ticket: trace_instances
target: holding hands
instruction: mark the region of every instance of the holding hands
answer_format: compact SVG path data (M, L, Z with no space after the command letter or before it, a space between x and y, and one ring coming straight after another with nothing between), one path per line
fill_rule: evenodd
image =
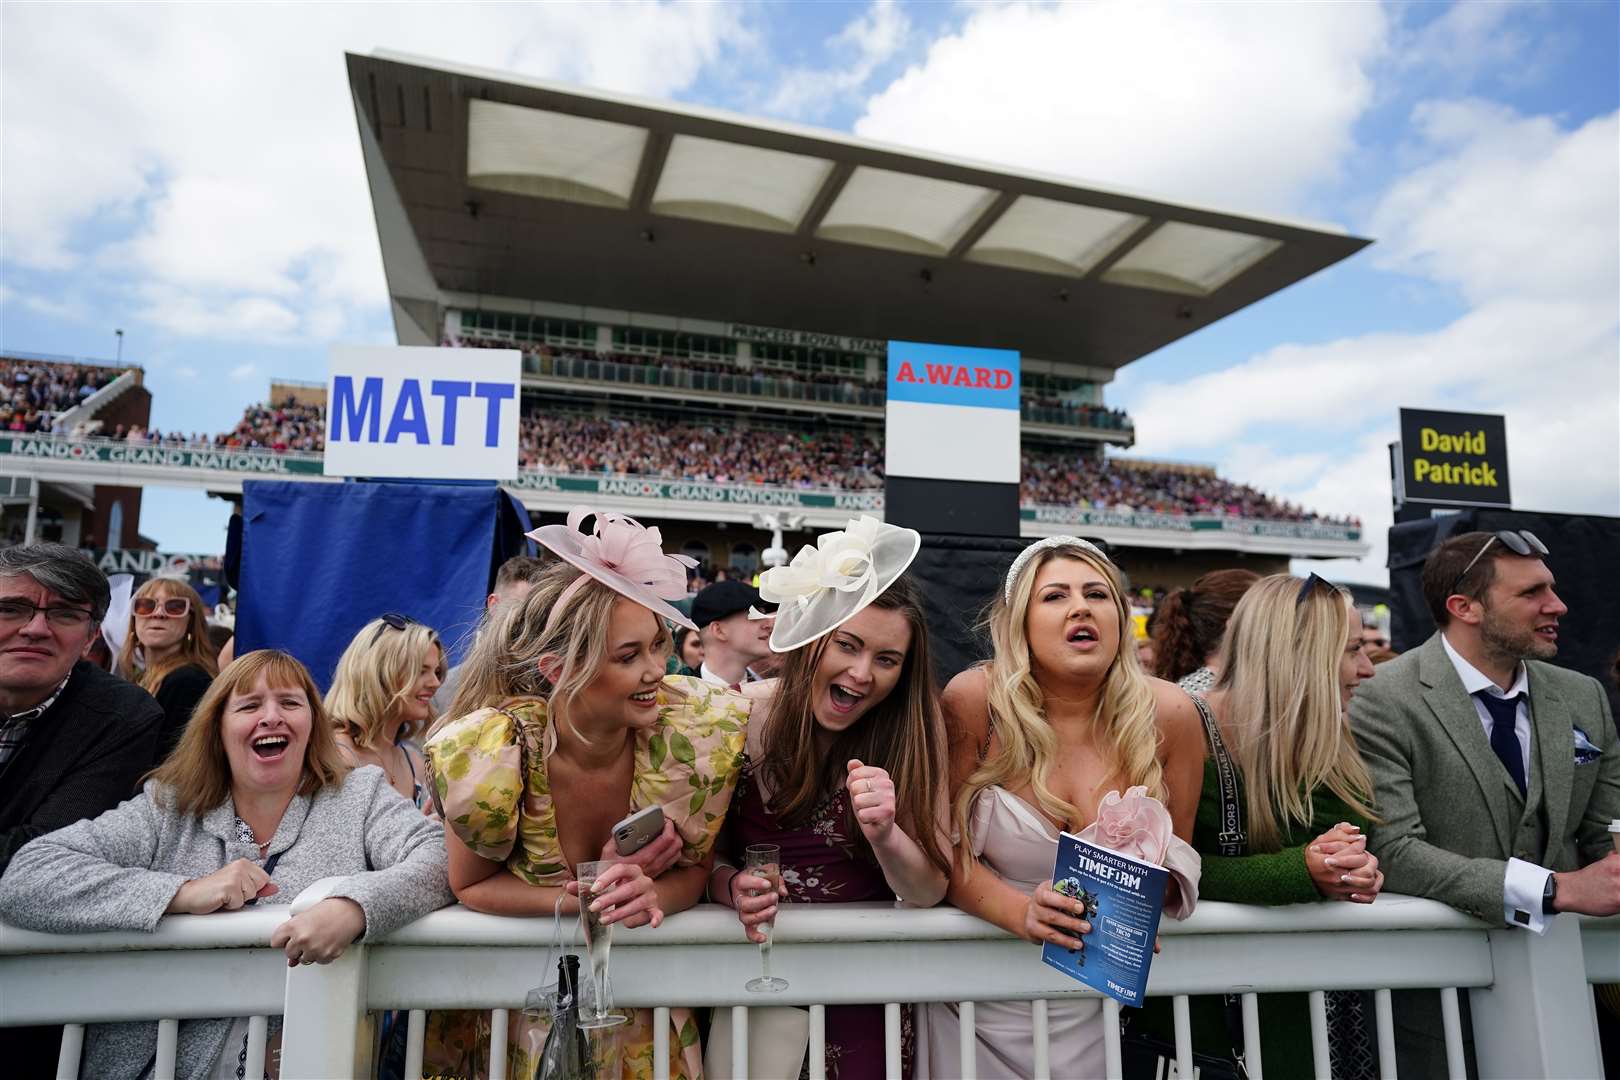
M1378 868L1378 859L1366 850L1366 837L1357 826L1342 822L1314 840L1306 850L1307 869L1318 892L1326 899L1371 904L1383 886L1385 876Z
M1040 884L1028 901L1022 933L1027 940L1039 944L1052 943L1072 951L1085 948L1080 936L1091 932L1091 923L1086 920L1084 903L1078 898L1068 896L1056 890L1050 880Z
M857 759L851 759L847 764L848 772L846 786L857 822L867 839L874 847L888 838L895 824L896 812L895 787L888 773L882 768L865 765Z
M564 890L570 895L579 897L582 904L588 903L591 911L600 912L603 925L621 924L627 929L647 925L657 928L661 923L663 916L653 878L633 861L622 861L615 864L593 882L590 893L581 898L579 881L569 881ZM648 846L657 846L662 840Z

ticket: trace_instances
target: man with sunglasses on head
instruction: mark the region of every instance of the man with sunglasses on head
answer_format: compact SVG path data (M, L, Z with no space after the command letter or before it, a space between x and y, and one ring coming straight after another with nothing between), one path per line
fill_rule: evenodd
M97 637L111 597L107 578L83 552L62 545L44 543L0 549L0 875L20 848L34 838L107 811L134 795L140 777L154 766L165 712L146 691L106 672L84 659ZM61 1028L0 1028L0 1058L14 1076L54 1075Z
M1435 898L1478 918L1541 933L1559 911L1603 916L1620 912L1620 860L1606 828L1620 814L1620 742L1605 692L1595 679L1546 663L1557 655L1558 619L1569 610L1555 592L1545 546L1529 531L1467 532L1444 541L1427 557L1422 574L1423 593L1439 630L1424 644L1387 664L1352 700L1351 718L1356 740L1375 782L1376 809L1383 823L1371 827L1369 849L1379 858L1389 891ZM1411 992L1395 1006L1401 1075L1446 1075L1439 997L1432 992Z

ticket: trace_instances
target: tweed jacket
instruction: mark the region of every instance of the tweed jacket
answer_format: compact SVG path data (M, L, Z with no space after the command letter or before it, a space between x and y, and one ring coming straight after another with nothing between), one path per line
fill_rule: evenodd
M182 883L211 873L242 857L257 861L258 850L236 838L234 804L229 800L201 817L183 815L153 800L156 784L149 782L142 794L105 813L34 840L17 853L0 884L0 919L24 928L51 933L153 930ZM261 905L290 904L304 888L327 876L347 876L330 894L355 901L365 913L364 941L378 938L452 901L441 826L393 790L380 767L366 766L351 771L339 785L292 800L270 843L268 855L280 854L272 879L280 891L259 901ZM86 1034L83 1076L150 1076L157 1040L156 1023L95 1024ZM201 1080L209 1075L231 1027L228 1019L182 1020L179 1031L176 1075Z
M1377 676L1361 685L1351 703L1354 736L1375 782L1376 811L1382 820L1369 830L1369 847L1380 860L1389 891L1431 897L1494 924L1502 921L1506 862L1512 856L1558 871L1570 871L1600 859L1611 847L1605 826L1620 813L1620 742L1605 692L1595 679L1545 663L1526 660L1532 733L1527 797L1522 795L1491 748L1482 723L1437 633L1420 647L1378 668ZM1577 728L1603 753L1577 765L1573 731Z

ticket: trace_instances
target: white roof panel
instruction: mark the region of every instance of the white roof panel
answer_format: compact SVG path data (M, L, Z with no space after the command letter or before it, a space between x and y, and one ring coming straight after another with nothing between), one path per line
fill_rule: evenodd
M474 98L469 102L467 171L469 185L513 193L619 208L627 208L649 132L643 128Z
M1028 195L1018 198L963 256L971 261L1040 272L1082 276L1149 220L1144 216Z
M1101 280L1110 283L1200 296L1209 295L1282 246L1277 240L1236 232L1171 221L1161 225L1105 272Z
M831 160L689 135L676 135L672 140L650 207L656 213L781 232L795 230L834 167Z
M859 165L821 221L817 234L827 239L936 256L944 256L998 197L995 190L947 180Z

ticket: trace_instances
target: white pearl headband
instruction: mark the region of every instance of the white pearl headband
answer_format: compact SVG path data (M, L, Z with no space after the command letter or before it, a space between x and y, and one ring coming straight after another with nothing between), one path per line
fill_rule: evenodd
M1026 547L1015 559L1009 568L1004 587L1004 601L1010 605L1015 582L1020 573L1031 560L1044 551L1065 547L1077 547L1095 556L1110 566L1114 565L1108 555L1094 544L1084 539L1073 536L1052 536L1040 540Z

